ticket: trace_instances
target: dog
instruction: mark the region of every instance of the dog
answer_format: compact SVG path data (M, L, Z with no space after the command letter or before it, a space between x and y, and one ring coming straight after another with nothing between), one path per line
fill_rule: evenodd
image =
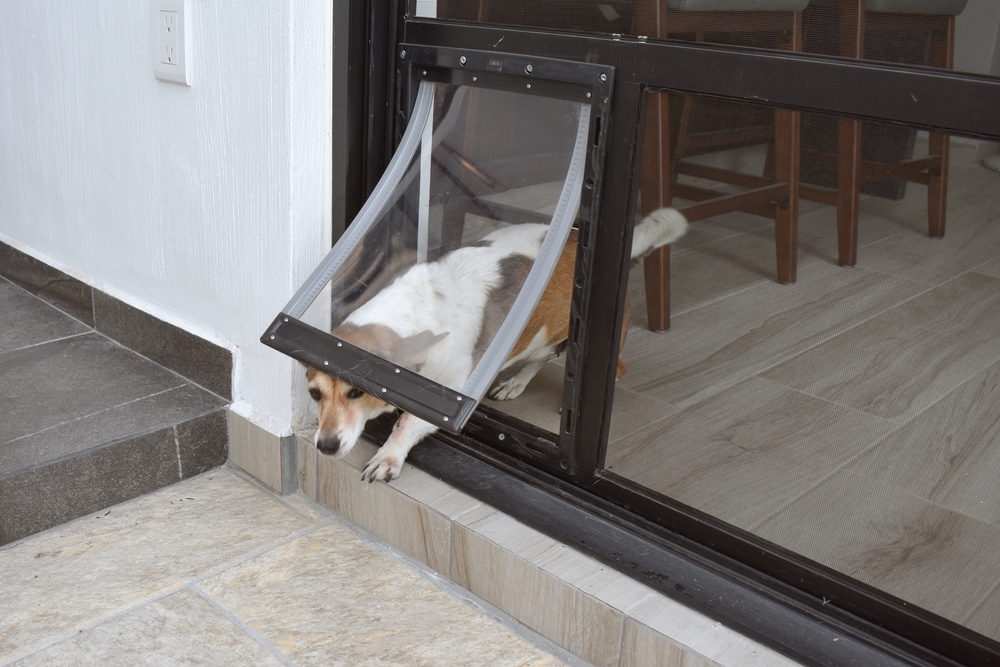
M476 243L451 252L434 261L414 265L349 316L332 334L457 391L461 388L502 323L536 257L548 225L522 224L495 230ZM569 328L577 238L574 230L565 246L550 281L524 331L501 370L501 378L487 393L492 399L511 400L520 395L537 372L565 349ZM307 368L308 389L317 406L319 425L314 442L323 454L342 456L353 448L368 420L396 409L381 400L313 368ZM438 427L405 412L398 419L389 438L366 465L361 480L390 480L398 477L409 450ZM634 261L684 235L688 222L675 209L661 208L647 215L634 229L632 257ZM627 367L621 358L631 310L627 300L619 350L617 377L624 375Z

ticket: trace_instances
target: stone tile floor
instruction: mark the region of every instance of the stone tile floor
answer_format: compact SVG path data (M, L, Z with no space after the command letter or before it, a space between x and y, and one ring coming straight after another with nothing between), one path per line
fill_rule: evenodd
M250 665L480 665L494 667L549 667L584 664L415 562L347 524L326 508L298 495L279 497L237 471L226 466L73 521L0 548L0 665Z

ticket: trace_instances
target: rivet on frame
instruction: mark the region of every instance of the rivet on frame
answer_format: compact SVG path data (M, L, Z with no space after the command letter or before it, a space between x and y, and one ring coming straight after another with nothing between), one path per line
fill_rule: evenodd
M396 368L395 371L396 374L399 374L401 372L399 368Z
M282 319L284 320L283 321L287 323L290 320L287 317Z
M460 59L460 63L461 65L465 65L467 63L467 59L465 56L461 56Z
M592 96L593 95L589 92L587 92L586 95L587 98L591 98Z
M606 82L607 80L607 76L605 73L601 73L599 78L602 82Z
M382 393L386 393L387 391L387 389L386 388L382 388L381 391Z
M422 75L425 76L427 75L427 71L425 69L423 72L422 70ZM603 74L602 76L604 76Z
M498 435L498 439L502 441L505 439L505 434L501 433Z
M328 366L329 365L329 361L324 361L324 366Z
M275 339L275 335L271 335L270 338L272 340L274 340Z
M475 82L478 80L478 77L474 76L473 75L472 81Z
M337 345L337 347L342 347L342 343L340 342L338 342Z
M525 68L525 72L529 74L532 73L533 69L532 65L530 64L531 63L527 64Z
M526 86L528 90L529 89L531 88L531 84L527 84Z
M402 50L400 54L401 59L406 57L406 51L404 50Z
M443 421L448 422L449 420L450 419L446 416L444 416L443 419Z

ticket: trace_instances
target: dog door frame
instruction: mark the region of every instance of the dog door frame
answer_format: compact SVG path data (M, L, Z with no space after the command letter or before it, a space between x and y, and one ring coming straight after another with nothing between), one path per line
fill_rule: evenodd
M601 184L604 142L600 119L609 117L615 68L609 66L494 52L401 44L399 48L400 65L409 69L412 110L405 133L381 180L340 240L290 300L261 337L262 343L455 434L460 432L494 380L520 336L549 281L576 218L581 229L590 229ZM581 110L574 151L559 201L533 266L508 315L483 356L460 391L448 388L304 322L300 318L352 251L364 240L366 234L380 219L413 158L425 140L433 117L434 83L491 89L578 102Z

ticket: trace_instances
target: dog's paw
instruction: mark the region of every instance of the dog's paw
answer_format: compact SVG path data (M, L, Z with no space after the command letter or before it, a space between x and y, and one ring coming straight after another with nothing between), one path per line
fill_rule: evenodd
M400 475L401 469L406 457L390 452L385 452L383 447L370 460L362 473L361 479L370 483L377 480L382 481L389 481L396 478Z
M522 394L528 383L520 381L516 375L508 379L496 383L488 392L489 397L494 400L513 400Z

